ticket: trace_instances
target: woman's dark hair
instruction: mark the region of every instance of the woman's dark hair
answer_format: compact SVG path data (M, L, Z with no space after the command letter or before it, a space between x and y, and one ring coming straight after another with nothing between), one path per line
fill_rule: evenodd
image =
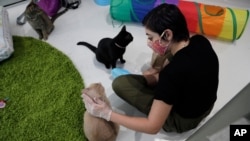
M177 6L172 4L168 4L164 3L156 7L147 13L142 22L143 26L144 26L152 31L158 33L160 36L165 29L169 29L172 30L173 34L173 40L177 42L184 40L188 40L189 38L189 32L188 30L186 21L184 16Z

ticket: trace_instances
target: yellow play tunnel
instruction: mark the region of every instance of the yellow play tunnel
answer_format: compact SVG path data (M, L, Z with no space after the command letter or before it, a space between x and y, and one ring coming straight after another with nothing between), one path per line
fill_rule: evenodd
M190 25L189 23L191 19L191 15L185 15L187 19L189 27L189 30L192 32L199 33L219 38L229 40L235 40L239 39L242 34L247 23L247 22L249 15L249 11L247 10L238 9L234 8L222 7L210 5L201 4L197 3L194 3L197 11L198 17L198 21L196 27L191 27L195 25ZM180 9L181 7L185 5L181 5L180 4ZM182 10L184 13L183 9Z

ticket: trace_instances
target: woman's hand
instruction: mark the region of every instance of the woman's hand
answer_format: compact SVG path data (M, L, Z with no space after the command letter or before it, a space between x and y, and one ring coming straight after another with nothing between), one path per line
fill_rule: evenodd
M144 74L142 75L150 75L154 74L159 73L159 70L154 68L150 68L148 69L142 73Z
M159 73L155 73L155 74L146 75L142 75L144 76L146 80L148 85L151 86L153 86L157 84L158 83L158 79Z
M151 67L151 68L148 69L142 73L146 80L148 85L151 86L153 86L157 84L158 80L158 78L159 70Z
M111 107L108 106L105 102L98 98L93 98L93 99L89 96L88 95L83 93L82 95L84 104L85 104L85 107L90 114L96 117L102 118L108 121L110 121L110 119L112 111Z

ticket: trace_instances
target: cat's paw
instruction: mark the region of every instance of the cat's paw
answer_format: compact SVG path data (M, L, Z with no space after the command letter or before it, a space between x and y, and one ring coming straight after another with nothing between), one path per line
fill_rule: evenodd
M42 38L46 41L48 38L49 37L46 37Z
M42 40L43 38L43 36L39 36L39 39Z
M126 61L127 60L120 60L120 61L123 65Z
M105 64L105 67L108 69L110 69L110 65Z

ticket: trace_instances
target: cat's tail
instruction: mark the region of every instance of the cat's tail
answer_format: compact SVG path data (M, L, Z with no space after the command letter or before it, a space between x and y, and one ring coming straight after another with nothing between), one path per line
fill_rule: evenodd
M54 23L56 19L68 11L68 8L66 8L63 10L51 17L51 22Z
M95 53L97 48L94 46L86 42L78 42L77 45L82 45L87 47L92 51Z

